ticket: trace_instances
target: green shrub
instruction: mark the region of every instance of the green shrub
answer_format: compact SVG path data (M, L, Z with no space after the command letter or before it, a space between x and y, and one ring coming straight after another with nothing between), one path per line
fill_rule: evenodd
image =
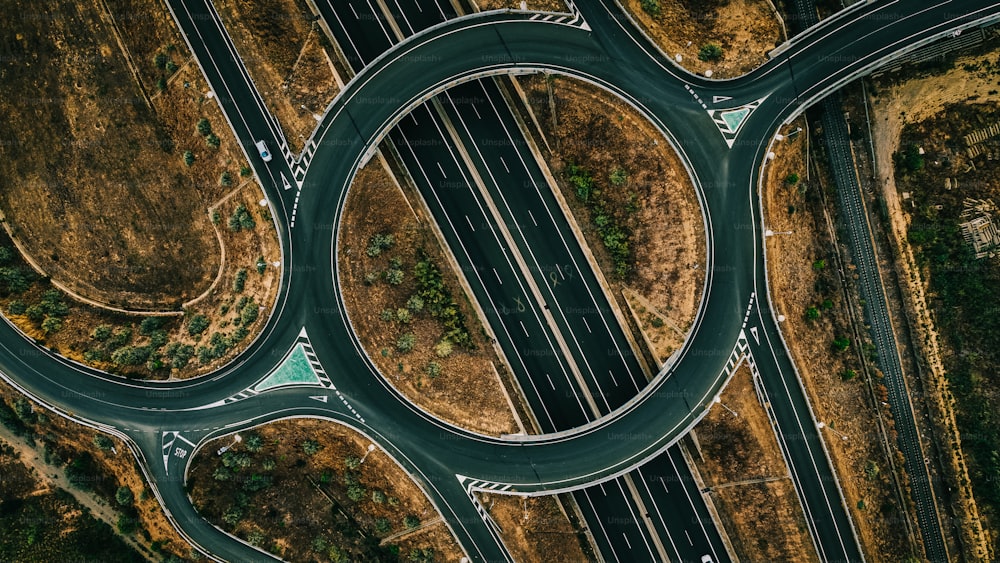
M205 118L200 118L196 125L196 128L199 134L206 137L213 133L212 128L210 122Z
M211 133L205 137L206 143L210 148L217 149L221 146L221 142L220 138L213 133Z
M698 56L699 60L708 62L711 61L716 61L722 58L723 54L721 47L715 44L706 44L699 49Z
M411 333L405 333L398 338L396 346L399 351L403 353L407 353L413 350L415 345L416 341L415 335Z
M316 441L311 439L307 439L302 442L302 448L305 454L310 456L314 455L319 452L322 448L320 444Z
M188 150L183 152L182 158L185 165L190 167L195 162L196 158L192 151Z
M390 249L394 243L394 236L390 233L376 233L370 238L369 243L366 249L366 254L370 257L377 257L385 250Z
M233 283L232 288L234 292L239 293L243 291L245 287L245 283L247 278L247 271L245 268L241 268L236 272Z
M225 187L231 186L233 183L233 179L231 173L228 171L224 171L220 176L219 181L219 185Z
M208 319L203 314L195 314L188 320L188 334L191 336L196 336L204 332L208 327L210 323Z
M126 486L122 486L117 489L115 496L116 502L121 506L131 506L134 501L134 496L132 490Z
M8 305L8 313L12 315L21 315L25 313L27 306L23 301L19 300L12 300Z
M785 182L786 184L792 186L796 185L799 181L799 175L796 173L791 173L786 177Z
M93 439L93 444L103 451L109 451L114 445L112 440L106 436L101 434L96 434Z
M642 9L647 13L652 16L657 17L661 14L661 6L659 0L641 0L640 4Z

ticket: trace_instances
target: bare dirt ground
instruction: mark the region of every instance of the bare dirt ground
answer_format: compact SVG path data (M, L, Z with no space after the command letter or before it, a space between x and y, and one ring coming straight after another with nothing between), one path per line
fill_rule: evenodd
M504 369L483 334L478 317L450 268L436 237L424 219L419 221L408 201L376 158L357 175L348 194L339 238L340 280L347 311L361 342L388 382L411 400L429 412L464 428L494 435L517 432L518 429L494 369ZM420 250L426 253L444 275L444 282L465 318L475 349L454 345L450 354L443 356L435 348L443 336L442 323L424 311L411 311L403 322L397 314L400 309L407 311L408 298L417 290L414 271ZM394 245L377 257L367 256L366 250L373 236L380 233L393 235ZM403 276L400 285L393 285L384 280L394 258L399 260ZM400 336L411 333L416 339L412 351L404 352L398 348ZM385 310L392 313L386 321L383 317Z
M711 69L713 78L729 78L745 74L767 61L767 54L784 40L781 25L767 0L714 0L706 1L684 0L676 2L655 2L661 6L659 16L652 15L642 8L642 0L620 0L622 4L643 29L668 57L681 56L680 66L694 73L702 74ZM703 61L698 59L699 51L706 44L717 44L722 50L722 58L716 61Z
M805 171L805 132L775 145L776 158L766 169L763 199L766 226L777 234L767 239L768 270L771 299L777 312L787 317L781 328L809 397L817 419L835 428L838 433L825 430L823 434L864 550L869 555L879 554L903 559L910 551L903 526L898 521L902 516L888 477L890 463L883 450L879 424L855 345L843 352L834 349L833 340L840 337L850 337L850 318L837 270L836 256L826 218L821 190L828 190L829 181L814 174L808 180ZM877 395L883 397L886 391L875 371L871 384ZM805 123L800 120L782 131L786 136ZM870 462L882 469L874 475L865 472ZM800 177L793 186L787 179L793 173ZM858 375L845 381L847 369Z
M933 219L916 208L910 192L934 193L935 202L946 203L950 210L961 204L955 198L997 196L988 179L995 172L984 157L970 163L963 149L962 136L982 126L989 118L970 119L970 114L988 115L995 112L998 100L996 75L989 69L1000 61L995 51L989 54L958 58L951 69L902 75L886 74L875 79L875 89L870 98L873 110L872 133L876 154L878 184L887 209L889 238L897 258L895 262L903 288L904 304L914 335L913 339L921 359L922 375L935 436L945 454L940 460L942 473L951 493L951 512L965 524L959 526L960 546L967 558L980 559L995 551L997 533L989 517L980 510L973 494L967 462L968 445L962 446L956 423L955 401L948 384L946 361L956 358L947 334L941 336L935 318L943 312L935 310L937 297L928 290L930 271L918 265L908 231ZM904 128L911 129L910 140L917 140L928 154L925 178L897 177L893 156L900 148ZM944 177L953 177L960 189L949 193L944 187ZM949 170L941 167L942 156L952 161ZM987 396L991 390L984 387Z
M121 514L135 519L138 533L121 536L148 558L173 554L180 557L187 557L192 548L172 527L155 497L149 489L135 459L123 442L111 436L105 436L114 449L102 449L95 444L96 431L68 420L44 408L34 406L34 420L23 421L28 430L18 436L6 426L0 427L0 438L9 443L19 454L20 461L34 470L39 480L51 488L66 490L95 517L108 523L114 529ZM128 513L118 506L114 498L116 488L127 485L134 495L134 512ZM84 457L89 458L80 480L90 485L87 490L71 483L68 466ZM0 383L0 397L10 406L23 396L4 383Z
M0 127L0 176L0 203L6 223L27 259L65 287L100 306L177 311L187 301L189 317L201 313L220 326L233 323L219 309L229 296L220 295L240 267L254 272L259 257L270 263L280 259L272 223L254 207L261 196L257 184L245 184L242 196L256 220L256 229L231 235L222 216L215 226L208 210L239 184L247 164L216 103L204 94L209 91L163 4L147 5L148 0L95 1L82 3L59 3L39 7L9 0L3 8L26 16L3 21L13 41L6 45L0 70L0 106L6 117ZM161 342L126 364L111 361L119 346L145 347L152 344L137 333L142 318L119 314L67 298L59 329L43 332L40 319L30 322L9 308L16 299L30 306L50 286L42 279L25 294L2 291L4 308L24 331L73 359L129 376L148 378L186 377L204 372L216 360L185 362L171 369ZM269 267L263 275L250 276L244 285L257 304L269 309L276 293L276 271ZM193 344L183 321L165 317L162 327L171 345ZM131 331L128 337L110 344L94 341L91 333L102 324ZM230 359L249 339L248 334L215 351ZM219 147L195 125L204 117ZM18 263L30 282L34 276L25 264ZM245 328L255 330L264 323L258 322Z
M477 497L500 528L503 541L516 561L520 563L538 563L557 562L576 563L588 560L580 545L577 534L567 517L559 508L554 497L517 497L509 495L495 495L480 493Z
M700 447L696 456L699 469L718 509L727 532L739 557L747 561L818 561L800 504L769 420L755 392L749 368L744 363L734 375L721 396L723 406L715 406L693 431Z
M269 109L277 118L294 153L301 151L307 139L318 123L315 115L321 115L339 91L334 63L335 57L329 47L328 41L303 0L214 0L215 5L248 71Z
M431 550L434 560L459 561L463 552L423 492L394 461L378 448L365 456L369 443L364 437L334 422L297 419L272 423L241 434L243 440L222 457L216 455L216 449L233 441L229 436L209 443L193 458L188 479L192 499L201 514L226 531L251 540L287 561L360 561L399 554L401 559L412 556L413 550ZM252 433L262 438L257 453L248 447ZM307 440L314 440L318 450L310 456L304 446ZM255 491L248 484L264 478L268 484ZM232 461L242 457L249 460L248 467ZM220 470L228 474L226 481L215 478ZM387 545L378 546L381 539L390 538ZM235 509L237 517L225 517Z
M705 233L694 189L677 155L650 123L625 104L590 86L573 80L536 75L520 81L551 150L544 155L570 208L611 287L612 293L622 311L628 311L629 304L622 292L633 292L641 297L638 311L642 329L657 345L658 355L665 357L680 347L690 328L700 303L704 280L705 254ZM578 198L568 176L571 163L589 172L594 180L596 197L604 198L606 211L629 233L630 271L624 278L615 272L615 265L594 222L596 213ZM620 186L615 186L612 177L617 172L625 177ZM549 85L555 97L549 98Z
M12 38L0 83L0 101L3 105L2 137L11 141L2 145L0 200L12 229L33 258L46 272L86 296L117 306L169 308L206 290L218 268L220 251L204 212L204 204L220 192L216 182L225 168L237 173L243 161L215 103L202 98L207 88L197 72L179 78L192 84L189 89L176 82L151 102L155 84L136 84L106 16L98 2L53 4L43 8L8 0L3 10L36 17L6 18L4 35ZM211 121L222 141L219 149L208 149L195 130L195 123L202 115ZM179 42L157 45L174 65L182 66L190 59ZM195 150L197 162L189 168L182 161L183 150ZM139 67L154 66L153 55L135 62Z

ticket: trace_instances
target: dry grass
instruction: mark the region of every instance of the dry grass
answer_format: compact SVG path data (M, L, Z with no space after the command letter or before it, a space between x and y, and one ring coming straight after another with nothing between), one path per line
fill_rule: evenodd
M546 78L540 75L521 80L534 113L552 150L546 157L567 202L611 287L611 291L619 307L625 310L628 305L622 291L629 289L641 296L637 312L642 322L641 329L654 341L659 355L665 357L681 346L697 312L703 288L705 263L705 235L694 190L678 157L652 125L628 105L589 85L569 79L553 78L554 103L550 104ZM592 221L591 212L576 196L564 173L565 165L571 162L590 171L622 223L631 233L629 244L633 253L633 269L626 280L617 277L611 260ZM609 178L618 169L624 170L628 178L622 188L611 188ZM658 317L667 320L660 327L653 320ZM554 124L551 109L554 105L556 113Z
M209 90L162 3L150 6L148 0L109 0L107 13L97 2L60 3L41 9L14 1L5 2L7 11L20 11L32 17L5 20L19 52L2 69L0 104L6 117L0 125L0 135L17 141L0 144L0 200L9 227L30 259L65 287L99 303L132 309L180 310L182 303L204 297L187 309L215 320L215 331L228 322L218 311L237 268L252 270L260 256L270 263L279 259L277 239L268 216L255 214L260 191L256 184L246 183L239 195L255 215L257 228L250 234L217 233L206 210L232 189L219 183L224 170L237 182L246 161L217 104L203 94ZM73 303L60 331L46 336L24 318L13 318L23 330L71 358L135 377L186 377L204 372L207 366L196 361L178 370L115 366L93 355L96 347L89 334L99 324L128 327L136 334L139 318L112 313L87 304ZM272 268L263 275L249 277L246 292L269 311L277 291L277 272ZM219 149L210 148L194 126L204 116L222 143ZM172 320L164 327L173 341L190 342L180 321ZM221 242L225 245L226 262L220 283L210 295L205 295L221 271ZM153 59L160 54L179 68L158 68ZM37 286L21 299L30 303L46 286ZM184 151L191 151L196 161L189 167L182 162ZM156 82L164 78L167 88L159 93ZM224 358L231 358L242 345L231 348ZM142 346L142 338L129 343Z
M724 525L738 555L745 561L818 561L802 510L768 417L756 394L749 369L744 363L736 372L721 396L722 403L736 412L738 417L722 406L713 408L694 430L700 449L699 469L713 497Z
M464 428L495 435L517 432L517 426L491 364L503 369L482 333L477 315L461 288L426 220L418 220L404 195L376 159L359 172L348 194L339 240L341 261L340 280L346 307L359 339L387 381L411 400L429 412ZM382 311L403 309L416 288L413 271L419 249L425 251L441 271L454 300L460 306L475 344L474 351L456 345L448 357L439 357L433 347L443 336L442 325L426 313L414 313L409 323L381 320ZM367 257L365 250L371 237L377 233L393 233L395 245L377 258ZM404 282L397 286L391 285L381 278L392 258L398 258L403 264ZM404 333L414 334L417 343L410 353L397 351L397 340ZM440 366L440 375L432 377L428 371L433 361ZM367 274L376 274L377 280L369 284L365 279Z
M836 352L832 346L834 338L849 335L850 321L839 278L835 271L834 252L819 193L824 184L815 175L807 182L805 172L805 136L801 134L775 145L776 158L766 170L763 199L766 226L779 234L767 238L768 272L771 298L776 310L787 318L781 327L817 418L850 437L846 442L835 433L824 431L821 435L825 440L865 553L901 559L910 553L904 527L897 522L902 516L891 483L887 478L889 463L882 448L877 415L862 375L851 381L843 381L841 375L847 368L861 373L855 351ZM870 460L883 469L877 478L866 477L865 467ZM808 307L817 307L821 317L812 320L805 318ZM791 172L800 175L799 185L791 186L785 181ZM811 265L820 258L826 261L826 267L819 271ZM871 383L879 393L885 393L885 387L877 379ZM804 124L798 121L785 128L785 135ZM821 304L828 298L833 306L825 310Z
M579 543L577 535L567 517L560 509L554 497L519 497L508 495L492 495L479 492L478 497L500 529L502 539L515 561L522 563L579 562L588 560Z
M202 514L217 526L242 537L255 530L263 532L265 540L261 545L289 561L329 561L332 555L324 550L313 550L313 540L322 535L330 546L337 546L353 560L363 560L373 554L362 538L346 530L353 528L380 539L404 531L403 517L411 514L426 523L440 517L417 484L390 458L379 449L369 453L355 473L366 494L359 502L349 499L344 479L349 471L344 462L350 457L362 459L369 444L364 437L339 424L315 420L296 419L269 424L241 434L245 439L252 432L262 436L264 446L260 452L252 455L253 465L226 482L213 479L213 472L222 465L216 449L233 441L228 436L204 445L192 461L188 482L194 504ZM413 549L432 549L439 560L458 561L464 554L443 523L436 523L410 535L398 544L404 557ZM239 477L252 473L271 475L273 485L259 492L250 494L245 516L235 527L222 521L222 516L239 494ZM312 457L303 453L302 444L307 438L317 441L321 449ZM376 532L376 520L385 517L392 528L387 532ZM274 460L275 468L269 471L260 468L264 459ZM380 490L385 496L385 502L375 502L373 494ZM237 445L230 451L245 452L245 445Z
M214 3L248 71L269 109L277 118L293 151L298 153L318 123L315 116L321 114L339 91L336 77L337 73L326 38L303 0L215 0Z
M767 0L697 0L661 1L661 15L654 17L642 9L640 0L620 0L625 8L668 57L682 56L680 65L691 72L702 74L711 69L714 78L729 78L745 74L767 61L767 53L783 41L781 26ZM719 61L711 62L698 60L699 49L705 44L716 44L722 48L723 56Z

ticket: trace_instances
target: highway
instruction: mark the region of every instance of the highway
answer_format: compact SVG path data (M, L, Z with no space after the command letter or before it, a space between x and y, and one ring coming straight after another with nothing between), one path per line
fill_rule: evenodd
M166 383L125 381L43 353L7 323L0 327L0 373L28 396L66 415L126 437L175 524L192 543L224 560L257 560L268 556L227 536L200 520L187 500L182 479L193 448L211 437L288 416L324 416L353 427L371 438L419 479L472 560L501 560L508 557L467 500L467 487L492 487L520 495L584 489L610 481L662 453L700 419L724 385L735 343L746 341L772 403L793 467L814 469L796 474L813 533L825 560L860 560L825 454L767 302L756 177L776 128L841 86L912 48L961 29L997 20L999 7L984 1L969 0L957 12L951 4L868 3L827 19L796 37L764 66L739 80L713 81L691 76L650 55L611 19L602 17L603 3L579 3L592 33L575 20L531 20L531 13L494 13L453 20L412 36L367 65L329 107L306 155L310 162L301 189L285 190L265 180L263 185L276 213L283 252L282 295L261 336L230 365L198 380ZM695 181L704 214L710 250L706 299L678 361L623 406L588 425L547 435L491 438L456 429L411 407L382 381L355 341L335 286L336 262L334 239L345 193L359 164L408 111L458 81L531 69L547 69L589 78L629 100L663 130ZM202 1L168 3L211 83L237 86L241 78L213 71L212 56L225 56L224 39L205 34L212 21ZM329 380L257 393L252 387L272 370L288 349L307 342ZM260 115L230 122L245 147L254 138L268 137L268 120ZM724 131L709 111L723 112L755 101L736 133ZM270 167L252 159L262 179L288 167L276 158ZM232 100L251 100L233 91L232 98L221 100L228 116L239 114ZM193 9L194 17L179 14L178 7ZM320 403L315 395L340 399Z
M441 226L464 272L474 272L472 285L508 358L543 432L568 429L604 414L630 400L647 382L603 296L589 289L598 285L561 212L495 84L489 79L459 85L438 97L437 111L427 107L418 108L389 133L405 166ZM573 493L606 559L635 558L637 547L672 543L660 518L662 533L645 519L621 482L594 492L595 502L587 491ZM389 29L418 31L457 16L447 7L407 15L404 10L387 17L372 6L359 2L325 6L323 14L336 22L333 40L351 46L359 61L373 60L380 54L366 49L388 50L398 39ZM711 525L692 527L689 523L709 520L700 495L680 495L681 488L656 487L646 490L677 530L684 530L686 539L670 556L693 560L705 553L715 553L717 562L726 560L721 540ZM651 463L670 483L693 482L686 466L667 465L665 455ZM507 246L493 225L502 225L517 238ZM528 277L542 295L537 300L525 289L524 277ZM556 328L550 330L541 317L547 311L555 315ZM554 341L553 330L574 349L560 348ZM648 555L655 560L667 555L655 550ZM583 353L605 346L605 354ZM580 385L587 385L587 394L581 399ZM510 252L518 252L520 260L510 258ZM511 302L511 287L518 288ZM522 309L532 317L525 321ZM493 247L485 254L483 244Z

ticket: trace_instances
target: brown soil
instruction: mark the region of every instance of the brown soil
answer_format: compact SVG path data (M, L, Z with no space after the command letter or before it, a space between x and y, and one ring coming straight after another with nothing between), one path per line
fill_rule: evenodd
M378 449L365 456L369 443L364 437L338 424L325 421L298 419L273 423L240 433L244 441L229 451L250 454L251 465L225 481L214 480L213 473L223 465L223 458L215 454L218 448L233 441L229 436L207 443L192 459L188 480L194 505L213 524L242 538L255 531L263 533L262 547L289 561L330 561L339 553L314 549L314 539L322 537L328 546L335 546L351 560L367 560L375 554L360 534L377 538L391 537L406 530L403 518L413 515L426 525L397 542L400 554L407 555L414 549L431 549L438 560L458 561L464 554L444 524L438 520L439 515L418 486L392 459ZM224 522L221 517L242 495L246 495L245 516L234 526ZM270 476L271 485L256 493L242 491L240 485L253 474ZM344 481L348 473L355 476L364 493L359 501L349 499ZM259 434L264 442L261 451L253 454L246 449L246 439L253 433ZM319 442L320 450L312 456L304 454L302 444L307 438ZM353 470L347 469L346 460L353 457L364 461ZM388 531L379 532L376 523L381 517L388 520ZM261 467L266 460L274 461L271 471ZM379 491L385 497L380 503L374 500Z
M716 405L693 431L699 446L699 468L738 556L745 561L818 561L799 501L769 419L755 392L750 370L744 363L736 372L721 396L723 406Z
M162 553L187 557L192 548L172 527L155 497L149 489L135 459L125 444L117 438L109 436L114 445L114 451L104 451L95 445L94 438L99 432L71 421L47 409L34 405L34 410L39 422L29 426L29 434L37 443L33 446L26 442L24 437L15 436L5 427L0 426L0 438L8 442L19 452L21 462L33 469L40 479L51 487L65 489L95 516L115 528L120 510L114 499L115 490L120 486L127 486L133 491L138 520L136 528L150 534L138 533L125 539L148 557L155 557L152 546L155 541L162 547ZM63 465L55 463L56 456L67 464L84 454L92 456L94 471L85 477L92 490L85 491L71 485ZM0 382L0 396L9 405L23 396L5 383Z
M961 204L956 200L966 197L998 197L995 189L996 169L983 154L972 162L974 169L968 167L970 161L964 151L956 151L955 147L965 147L961 137L990 122L1000 98L997 93L994 75L987 70L999 60L996 53L958 58L951 69L935 73L896 75L884 75L875 80L877 91L871 98L873 109L872 132L878 166L877 176L888 211L888 229L902 285L906 311L920 358L928 408L933 420L933 433L943 452L950 452L940 460L955 517L966 523L959 527L961 549L969 560L985 558L995 550L997 532L977 506L971 487L969 471L956 427L954 398L948 388L945 362L955 354L947 339L940 336L931 310L934 297L927 289L929 272L918 266L907 232L915 218L919 221L924 210L913 209L913 200L904 199L904 192L923 190L950 207ZM919 141L929 156L925 173L918 178L909 177L897 178L892 156L899 149L904 127L909 131L908 136ZM944 177L953 177L964 190L949 193L944 187ZM953 162L949 170L942 169L939 163L943 154Z
M14 41L0 73L0 106L7 117L0 125L0 135L12 140L0 146L0 187L0 207L5 212L6 224L31 262L83 299L70 302L60 330L47 335L25 317L13 316L22 330L73 359L133 377L188 377L207 370L195 360L181 369L113 365L109 361L112 350L96 344L89 335L99 325L130 327L135 335L142 319L101 309L101 304L130 309L162 309L180 312L182 303L203 297L187 309L225 325L219 308L236 269L244 266L252 272L259 256L270 262L280 259L273 224L264 216L255 216L257 225L252 235L217 233L206 210L234 188L219 185L224 170L237 182L245 160L216 103L204 95L209 89L187 51L164 5L148 6L142 0L95 1L82 3L62 3L42 11L15 1L7 1L6 10L38 16L4 20ZM249 277L246 291L269 311L276 293L276 271L271 267L265 275ZM194 126L204 116L222 143L219 149L210 148ZM170 341L190 341L181 322L170 316L164 320ZM249 183L241 194L254 214L261 190ZM31 305L48 286L44 281L17 298ZM215 292L205 295L219 274L222 257L220 243L225 243L225 268ZM190 168L181 161L184 151L191 151L196 159ZM222 357L231 358L250 338L245 338ZM157 55L166 57L163 70L153 63ZM133 337L127 345L145 345L148 341ZM166 90L158 93L157 80L166 80ZM39 97L25 98L23 92L39 92Z
M281 124L293 152L298 153L318 123L314 115L321 115L339 91L332 55L322 31L303 0L213 0L224 24L265 103Z
M653 126L630 107L587 84L565 78L550 78L539 75L521 80L530 104L551 150L545 156L560 189L609 283L612 294L621 310L629 310L623 292L630 289L642 297L636 310L642 329L656 345L660 357L666 357L681 346L697 312L703 288L705 264L705 235L694 189L677 155ZM591 172L610 210L630 233L629 245L632 250L632 270L624 280L615 273L614 265L592 221L591 212L576 196L565 172L568 162ZM627 177L622 188L612 188L609 179L616 169L624 170ZM553 122L547 82L552 84L557 124ZM667 322L654 322L659 317Z
M781 328L809 397L816 417L850 438L844 442L836 432L825 430L821 435L825 440L864 551L870 555L878 554L897 559L905 559L910 550L892 484L885 475L892 473L883 448L878 418L857 351L836 352L831 344L835 338L851 335L849 312L838 273L835 251L821 193L830 182L815 175L807 179L805 161L805 131L790 139L786 135L805 124L801 120L785 128L786 140L774 145L776 157L766 170L763 196L765 223L775 234L767 239L768 270L771 299L776 311L787 318ZM876 370L872 369L872 386L876 395L884 400L886 391ZM870 460L881 469L878 478L867 478L865 468ZM844 381L842 375L848 368L859 374L854 380ZM799 174L800 181L792 187L786 180L791 173ZM815 306L820 318L807 319L807 310ZM888 410L883 415L889 425L890 442L894 444ZM822 258L826 266L818 270L812 265ZM866 508L857 508L861 501Z
M136 83L99 2L60 2L39 13L33 4L10 1L2 8L9 13L27 13L40 17L6 18L2 35L14 38L0 84L0 102L4 116L0 135L12 141L0 147L0 203L15 234L42 269L81 294L109 304L134 308L170 308L205 291L218 270L219 249L203 209L220 191L216 183L223 169L236 173L244 161L216 104L201 97L207 89L198 71L181 70L165 93L146 103L155 86ZM208 117L223 142L219 150L208 149L194 129L198 117ZM190 57L177 41L170 50L170 60L182 67ZM186 168L180 155L186 150L194 151L199 161ZM140 67L153 66L152 56L134 62ZM171 22L156 16L149 22L167 26ZM166 14L162 6L152 12Z
M729 78L748 73L768 60L767 54L784 40L781 25L768 0L724 0L661 2L661 13L657 18L643 10L641 0L620 0L625 8L667 56L674 58L679 54L682 58L679 64L689 71L700 74L711 69L713 78ZM720 60L714 62L698 60L699 49L706 44L715 44L722 48L723 54Z
M493 435L517 432L517 427L493 366L503 369L483 334L476 314L464 293L426 219L418 220L405 196L378 161L374 159L357 176L348 194L338 243L342 262L339 273L346 308L359 339L388 382L425 410L464 428ZM439 357L433 347L443 337L441 323L425 312L412 314L411 323L381 320L380 313L404 308L416 288L413 271L419 249L425 251L443 273L445 284L463 313L476 349L468 350L456 345L448 357ZM372 236L378 233L391 233L395 240L394 246L376 258L367 257L365 250ZM391 286L381 275L393 257L402 261L404 280L399 286ZM416 344L410 353L397 351L397 341L404 332L416 336ZM440 375L431 377L428 370L432 361L440 365ZM369 284L365 280L367 274L377 274L377 280Z
M492 495L480 492L478 498L500 529L502 539L514 560L520 563L579 562L588 560L580 545L577 534L566 516L560 509L554 497L519 497L508 495Z

